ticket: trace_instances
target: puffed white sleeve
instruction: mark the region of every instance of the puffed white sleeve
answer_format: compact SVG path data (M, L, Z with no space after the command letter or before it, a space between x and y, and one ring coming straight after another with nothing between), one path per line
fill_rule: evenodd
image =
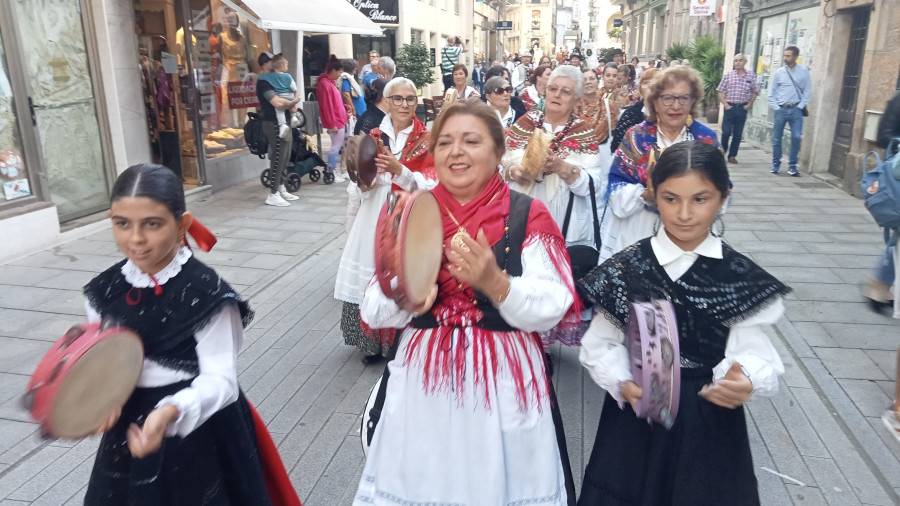
M631 183L619 186L612 191L609 197L609 207L616 216L620 218L626 218L644 209L646 202L640 197L646 189L642 184Z
M574 195L586 197L590 195L590 191L589 182L593 182L597 202L602 201L606 190L606 183L601 176L601 171L599 166L586 166L581 168L579 176L568 188Z
M529 332L550 330L558 324L574 301L574 298L559 274L547 251L544 243L540 240L535 240L522 249L522 276L510 276L510 291L502 303L497 307L503 319L515 328Z
M413 316L411 313L400 308L395 301L384 294L377 279L373 277L370 281L366 289L362 300L360 304L360 313L362 321L372 328L402 328L409 324Z
M100 322L102 318L99 312L91 306L88 300L84 301L85 312L87 319L88 323L95 323Z
M156 406L173 405L179 409L179 417L167 427L166 436L176 436L185 437L224 407L236 401L239 394L236 366L236 355L243 341L243 329L240 312L236 304L227 304L194 336L198 343L195 347L199 363L200 374L192 381L190 386L160 400Z
M757 314L733 326L730 330L724 358L713 370L715 382L721 381L734 362L738 362L751 380L753 387L752 395L771 396L777 393L779 385L779 378L785 371L782 361L763 329L763 325L771 325L778 321L784 311L783 299L779 297L771 304Z
M579 359L581 363L587 370L594 381L620 403L624 401L621 395L620 390L622 383L633 380L633 376L630 370L628 352L624 342L624 332L610 321L603 312L598 312L594 317L588 329L582 338Z
M412 171L404 165L401 164L401 173L393 177L393 183L407 191L413 191L419 189L427 191L433 189L439 181L427 179L422 173Z

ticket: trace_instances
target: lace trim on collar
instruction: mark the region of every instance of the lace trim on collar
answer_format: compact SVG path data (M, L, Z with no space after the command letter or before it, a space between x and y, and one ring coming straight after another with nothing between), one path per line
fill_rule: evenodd
M155 286L155 284L164 285L168 280L173 278L180 273L182 267L192 255L191 250L184 246L181 246L172 261L155 275L156 283L151 280L151 277L129 260L121 267L121 272L128 283L137 288L147 288Z

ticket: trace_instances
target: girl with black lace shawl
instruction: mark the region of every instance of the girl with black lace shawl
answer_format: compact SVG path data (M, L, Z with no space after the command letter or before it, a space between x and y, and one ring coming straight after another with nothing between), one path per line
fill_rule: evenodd
M713 504L758 505L759 501L743 408L752 395L767 396L778 392L778 378L784 371L782 362L762 328L777 321L783 313L782 298L790 289L722 241L723 228L718 217L729 191L725 158L713 145L690 140L665 150L651 176L662 225L652 237L646 238L614 255L579 282L580 294L599 311L581 342L580 360L597 384L607 391L593 450L583 481L580 504L681 505ZM680 345L680 404L672 429L636 417L633 406L642 396L654 393L634 383L623 331L628 322L629 304L664 299L674 304Z
M300 504L265 428L239 389L235 360L243 339L243 328L254 316L247 303L212 269L196 259L185 245L185 233L198 237L192 216L186 211L183 190L177 176L164 166L147 164L130 167L120 175L113 188L109 213L117 246L128 257L97 276L84 287L89 321L110 320L135 331L142 339L145 355L142 371L133 394L120 410L113 411L97 430L103 434L84 501L87 505L136 504L196 505L201 504ZM274 469L286 489L268 491L266 481ZM207 250L215 241L210 235L200 247ZM272 452L261 458L261 450Z

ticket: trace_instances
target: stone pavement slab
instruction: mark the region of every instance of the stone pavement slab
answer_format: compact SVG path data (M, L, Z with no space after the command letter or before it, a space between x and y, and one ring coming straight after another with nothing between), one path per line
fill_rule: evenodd
M796 289L787 299L786 318L767 331L787 368L777 397L755 399L747 405L748 429L763 505L813 504L896 504L900 499L900 447L877 420L893 389L894 353L900 342L899 322L869 312L859 297L859 285L882 250L880 234L858 200L811 177L771 176L766 169L768 155L756 149L742 148L739 165L729 165L736 192L726 218L726 240ZM299 494L306 505L342 505L351 503L364 463L358 432L361 408L383 366L363 366L356 350L344 345L339 328L340 304L332 298L334 278L344 241L345 186L303 182L299 201L285 209L263 206L264 190L252 181L190 204L191 211L221 239L212 254L197 253L249 298L258 315L247 331L238 362L240 384L268 425ZM109 229L0 266L0 504L80 504L90 472L96 437L78 443L43 440L17 400L42 353L72 324L83 318L79 286L119 259ZM570 458L578 488L591 451L604 394L578 364L578 349L554 346L555 384L562 412Z

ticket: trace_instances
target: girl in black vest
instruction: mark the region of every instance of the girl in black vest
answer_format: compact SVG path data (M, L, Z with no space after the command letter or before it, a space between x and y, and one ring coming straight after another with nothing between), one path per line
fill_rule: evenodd
M224 504L268 505L276 500L267 489L264 467L270 472L274 469L286 477L276 453L265 461L260 457L260 442L265 450L273 450L264 425L254 422L254 413L238 386L235 359L243 340L243 328L254 316L247 303L212 269L194 258L184 239L194 221L186 209L182 184L170 169L157 165L146 164L130 167L119 176L112 190L110 216L117 246L128 257L91 280L84 288L88 320L110 319L140 334L146 355L137 387L122 409L112 413L97 431L103 433L85 499L86 505L150 504L173 505ZM286 504L300 504L288 484Z
M759 499L742 404L753 396L775 394L784 365L763 331L763 325L774 323L783 313L782 298L790 289L722 241L724 226L720 217L730 191L725 158L713 145L693 140L667 148L650 176L662 225L653 236L633 244L593 270L580 283L580 292L599 310L582 340L580 359L596 383L607 391L594 446L585 474L579 504L680 505L724 504L737 505L759 505ZM680 404L672 429L636 417L632 407L644 395L652 395L633 381L623 330L627 323L629 304L653 299L667 299L675 306L680 347Z

